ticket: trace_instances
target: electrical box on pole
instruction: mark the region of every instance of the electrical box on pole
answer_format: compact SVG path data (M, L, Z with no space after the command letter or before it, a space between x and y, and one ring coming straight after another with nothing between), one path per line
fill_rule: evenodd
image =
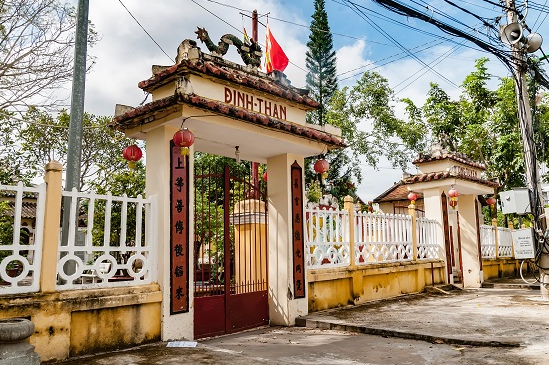
M502 210L502 214L509 214L514 213L522 215L531 213L530 201L529 190L526 188L517 188L512 190L499 193Z

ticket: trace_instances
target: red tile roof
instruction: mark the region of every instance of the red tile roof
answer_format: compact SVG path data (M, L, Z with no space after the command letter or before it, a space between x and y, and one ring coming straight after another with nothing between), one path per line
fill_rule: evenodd
M346 147L344 140L331 134L308 127L284 121L258 113L250 111L217 101L209 99L193 94L178 94L154 101L134 109L114 118L109 127L123 131L148 123L147 117L152 113L159 111L168 107L177 105L181 103L189 104L212 112L248 122L252 124L264 126L273 129L282 131L335 146L340 147Z
M423 163L447 159L453 160L460 163L480 169L485 171L486 167L482 164L459 154L451 152L445 152L440 155L431 156L427 155L420 155L417 159L413 161L413 164L416 165Z
M386 191L374 199L374 202L382 202L402 200L406 200L409 192L408 185L410 185L422 182L426 182L451 178L475 182L487 186L496 187L500 185L495 182L479 178L468 176L454 174L448 171L436 172L414 175L404 179L394 185ZM419 199L423 198L423 194L416 191Z
M240 65L222 59L218 59L205 54L201 54L201 58L193 59L184 59L179 63L164 69L146 80L139 82L138 86L147 92L167 83L170 79L179 74L184 75L193 72L197 74L210 76L219 79L232 82L301 104L308 106L311 110L319 107L319 103L312 99L308 95L308 90L300 89L290 86L286 86L282 85L276 81L275 75L268 75L258 71L252 71Z
M37 206L36 202L22 202L21 213L21 218L26 219L31 219L36 217L36 212ZM8 202L8 206L5 212L6 216L14 217L15 211L15 202Z
M403 200L408 200L408 195L410 192L407 185L400 181L387 190L373 200L377 203L382 202L387 202ZM423 193L417 191L418 199L423 199Z
M421 182L425 182L437 180L441 180L449 178L454 178L462 180L475 182L484 185L496 187L500 185L496 182L492 181L474 177L454 174L448 171L442 172L434 172L422 174L414 175L407 178L402 181L406 184L413 184Z

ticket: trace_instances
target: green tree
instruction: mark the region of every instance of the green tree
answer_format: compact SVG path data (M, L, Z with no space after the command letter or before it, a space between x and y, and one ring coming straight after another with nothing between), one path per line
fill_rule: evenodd
M496 90L489 90L487 83L490 77L487 67L488 59L482 58L476 61L475 70L468 75L462 84L462 93L458 100L452 100L445 91L436 84L431 84L427 100L422 107L417 107L409 100L405 100L408 106L408 120L403 124L421 126L423 133L420 140L423 147L440 140L446 147L465 154L472 159L482 162L486 167L485 177L500 182L499 191L525 185L522 143L517 114L517 105L513 78L502 78ZM549 162L549 105L545 97L538 97L534 117L538 158L541 163ZM411 152L418 152L411 145L407 144ZM398 131L394 135L402 137Z
M336 53L333 47L333 40L328 21L324 0L315 0L314 6L315 10L312 16L309 39L307 45L308 49L306 53L306 66L308 71L306 77L307 87L310 91L311 97L319 102L319 109L307 114L307 122L312 124L323 125L331 122L327 116L330 101L338 89L338 83L336 71ZM344 151L338 150L327 152L321 156L306 159L306 179L309 183L313 181L318 181L319 177L315 175L313 168L314 162L321 157L325 158L330 164L328 175L322 187L323 193L329 193L343 201L345 195L355 195L356 189L352 180L361 173L359 167L353 163L352 158Z
M72 80L74 37L76 22L76 15L74 7L56 0L5 0L0 2L0 53L2 61L0 65L0 110L17 110L24 113L28 106L32 103L51 108L59 105L62 100L58 100L55 92L67 82ZM89 37L89 42L92 46L97 38L96 34L90 26Z
M32 106L24 116L22 122L11 116L6 117L6 125L0 128L0 140L5 141L4 147L0 147L0 165L3 161L12 170L17 170L17 176L13 177L14 173L8 173L5 180L14 182L18 180L29 181L43 173L43 168L48 161L55 160L65 164L67 151L68 137L69 115L65 110L54 116ZM104 184L109 176L125 167L125 162L121 157L123 149L132 143L131 139L127 138L120 132L114 131L107 126L111 118L85 114L84 121L81 168L80 191L89 188L90 181L94 181L98 185ZM1 179L4 173L0 173Z
M336 71L336 54L333 48L333 43L332 36L328 22L328 17L325 8L325 0L315 0L315 11L312 17L310 28L311 31L307 45L306 60L307 73L306 78L307 87L311 92L311 96L320 103L320 108L314 112L308 114L308 122L319 125L323 125L327 122L324 119L325 109L338 86Z
M12 113L0 110L0 184L9 185L14 185L21 181L27 184L29 183L33 176L24 167L24 152L21 150L19 140L13 136L18 134L17 133L20 123L17 119L15 119Z
M145 198L145 175L146 171L145 166L142 161L137 161L135 169L122 168L107 175L104 181L91 181L90 188L99 194L104 195L109 192L114 196L126 196L134 198L140 195ZM95 204L93 235L93 241L95 245L102 245L104 236L105 208L105 200L97 200ZM121 230L122 216L122 206L121 202L113 201L111 207L111 221L110 238L111 246L119 246ZM136 228L136 222L137 204L127 204L126 243L130 244L135 240ZM145 221L143 218L142 223L142 238L145 234ZM85 201L82 208L83 213L87 212L87 201ZM122 157L116 157L122 164L123 162ZM144 210L141 217L145 217Z
M350 147L345 151L333 151L339 155L332 159L330 153L326 157L331 164L327 180L328 190L342 202L345 195L354 195L356 190L354 181L360 182L362 178L361 173L361 166L365 163L376 168L381 155L387 157L393 165L405 169L410 159L410 150L422 150L425 144L422 138L425 131L425 126L418 108L410 102L408 109L417 117L406 124L396 116L393 107L396 101L393 92L390 88L387 79L375 72L367 71L357 82L354 87L346 87L335 92L327 109L326 118L329 124L341 128L343 138ZM308 181L315 176L307 175Z

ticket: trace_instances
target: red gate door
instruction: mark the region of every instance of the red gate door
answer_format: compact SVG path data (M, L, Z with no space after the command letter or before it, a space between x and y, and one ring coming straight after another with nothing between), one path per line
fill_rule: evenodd
M251 184L248 172L246 178L231 175L229 165L225 165L222 171L211 171L212 165L195 172L195 226L194 247L195 251L194 284L194 338L201 338L237 332L246 329L268 324L267 267L267 218L265 190Z

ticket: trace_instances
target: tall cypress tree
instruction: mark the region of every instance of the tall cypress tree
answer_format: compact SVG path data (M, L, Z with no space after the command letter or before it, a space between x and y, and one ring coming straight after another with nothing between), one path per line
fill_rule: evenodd
M325 124L325 109L331 98L338 86L336 71L336 54L333 48L332 34L329 27L327 14L325 10L325 0L315 0L315 11L312 17L310 28L311 31L307 45L308 49L306 53L306 65L308 72L306 76L307 87L311 92L311 97L320 103L320 107L316 112L309 113L308 118L309 123L321 125Z
M324 126L328 121L326 117L328 104L338 87L336 71L336 53L333 48L332 34L329 26L324 0L314 0L315 11L312 17L309 39L307 45L308 49L306 53L306 65L308 72L306 77L307 87L310 91L310 96L320 103L320 108L313 112L308 113L306 122ZM356 187L351 181L357 172L350 162L349 156L342 150L337 150L315 157L306 159L306 163L309 167L306 171L307 182L319 179L318 175L314 172L312 166L319 157L324 157L330 164L328 175L322 185L322 193L329 193L340 200L340 204L343 204L343 197L347 195L355 195Z

